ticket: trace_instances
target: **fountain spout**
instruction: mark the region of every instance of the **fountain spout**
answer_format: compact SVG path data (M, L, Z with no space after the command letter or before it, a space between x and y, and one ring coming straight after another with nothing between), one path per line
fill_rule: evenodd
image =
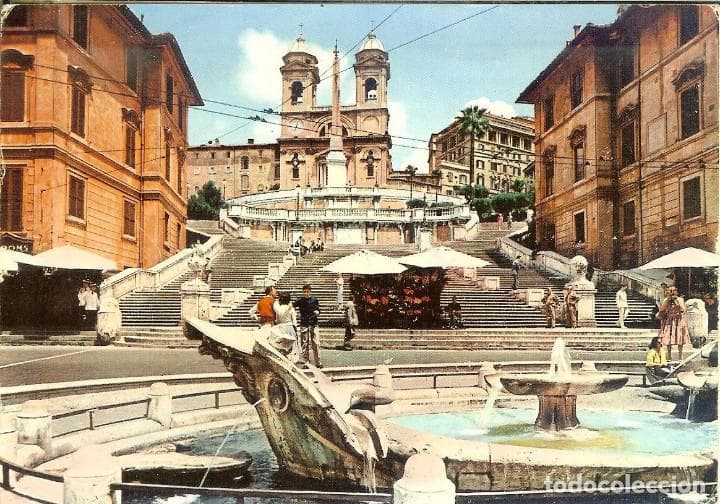
M566 377L570 375L572 371L571 366L571 360L569 352L563 339L559 337L554 342L551 352L550 361L551 364L549 374L554 377Z

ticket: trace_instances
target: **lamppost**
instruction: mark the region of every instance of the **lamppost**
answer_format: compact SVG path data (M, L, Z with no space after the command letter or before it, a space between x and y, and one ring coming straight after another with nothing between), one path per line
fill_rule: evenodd
M299 221L299 213L300 203L301 189L299 184L297 184L295 189L296 199L296 221Z

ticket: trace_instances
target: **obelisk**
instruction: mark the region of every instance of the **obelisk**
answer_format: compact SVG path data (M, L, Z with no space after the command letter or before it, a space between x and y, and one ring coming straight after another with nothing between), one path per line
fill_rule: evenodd
M332 111L330 131L330 140L329 151L326 157L327 173L327 185L330 187L345 187L349 181L347 172L346 157L343 150L342 129L340 110L339 64L337 44L334 51L332 99Z

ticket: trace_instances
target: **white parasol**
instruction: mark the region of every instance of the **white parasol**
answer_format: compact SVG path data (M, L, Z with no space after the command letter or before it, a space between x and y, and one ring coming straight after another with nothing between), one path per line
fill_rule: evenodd
M692 247L688 247L676 251L656 259L638 268L639 270L658 269L666 269L684 267L716 267L720 266L720 255L700 249Z
M118 269L117 265L114 261L89 251L75 247L71 245L64 245L38 254L33 257L33 263L37 266L48 268L79 270L107 270L114 271Z
M489 265L491 263L445 246L436 246L428 249L422 252L398 258L398 262L408 265L424 268L438 267L441 268L481 268Z
M20 252L5 248L0 248L0 270L7 271L17 271L18 267L18 263L29 264L34 264L34 256Z
M394 258L389 257L367 250L362 250L336 260L323 267L321 270L336 273L372 275L385 274L396 274L405 271L407 268L401 264Z

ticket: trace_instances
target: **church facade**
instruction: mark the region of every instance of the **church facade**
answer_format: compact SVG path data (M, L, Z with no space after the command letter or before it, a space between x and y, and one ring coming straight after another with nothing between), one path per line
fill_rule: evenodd
M304 39L299 37L284 57L280 71L282 78L282 104L280 112L281 129L277 144L222 145L215 143L189 148L187 179L190 192L212 179L220 189L225 188L225 198L272 190L319 188L335 185L370 188L386 186L391 169L391 139L388 133L389 114L387 104L390 69L388 56L379 40L371 33L355 56L354 64L356 104L339 107L339 119L333 122L333 106L317 104L317 86L321 80L317 57L310 52ZM340 146L334 146L344 155L347 179L340 182L329 180L327 159L331 148L331 135L335 130L341 138ZM227 151L242 153L228 157Z

